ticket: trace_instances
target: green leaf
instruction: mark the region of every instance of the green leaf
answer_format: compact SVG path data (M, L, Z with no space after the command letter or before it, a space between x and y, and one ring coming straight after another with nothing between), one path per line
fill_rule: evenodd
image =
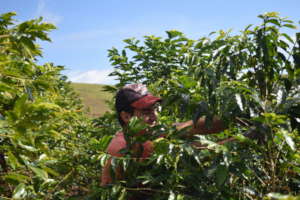
M268 22L266 23L271 23L276 25L279 26L280 26L280 24L278 20L276 19L271 19L266 21Z
M144 122L143 121L143 120L137 117L132 117L129 122L128 127L128 134L132 136L135 135L141 131L147 128L149 126Z
M272 199L273 199L277 200L275 199L282 200L296 200L298 199L291 197L293 196L288 195L284 195L279 193L271 193L267 194L267 198L268 197Z
M169 39L179 36L183 36L183 33L180 32L176 30L168 30L170 31L166 31L166 32L168 36L168 38L171 38Z
M290 24L285 24L282 26L287 27L292 29L296 29L298 28L294 25Z
M35 147L23 144L19 139L18 144L21 148L22 148L27 150L31 152L35 152L39 150L35 148Z
M5 179L10 179L15 180L22 183L26 183L29 179L30 181L30 177L26 176L22 174L11 172L13 173L10 173L4 176Z
M26 37L22 37L20 41L20 42L24 43L27 47L28 48L32 51L33 50L36 48L33 42L33 41Z
M105 150L107 147L112 138L112 137L107 135L105 136L104 136L100 139L99 144L99 149L101 150Z
M217 167L216 174L216 181L218 186L219 186L223 185L228 176L228 171L227 167L223 166L224 165L220 165Z
M197 82L190 77L188 76L182 76L178 77L178 79L180 82L184 87L190 89L188 88L192 88L196 86Z
M175 196L176 197L173 191L170 191L170 196L169 194L168 200L175 200Z
M43 171L44 170L48 173L54 176L59 177L57 176L61 175L52 169L48 167L43 167Z
M15 16L16 16L16 12L7 12L9 13L5 13L0 15L0 25L4 24L2 25L4 26L11 25L13 21L12 17Z
M26 188L26 187L24 183L21 183L14 189L13 194L13 199L19 199L25 197L26 193L27 195Z
M122 188L121 194L118 199L119 200L126 200L126 198L127 192L125 188L123 190Z
M298 44L299 47L300 45L300 33L298 33L300 32L296 33L296 41Z
M25 105L26 100L28 99L28 95L26 94L22 95L16 102L14 108L14 112L18 117L22 116L26 106Z
M28 167L39 177L44 180L47 180L48 179L48 175L46 171L40 168L35 167L31 166Z
M18 160L11 151L8 151L7 154L8 157L8 161L10 165L13 169L15 169L20 166L20 162L19 164Z
M289 20L285 18L281 21L289 23L293 23L293 21L291 20Z
M0 91L5 92L5 91L8 92L17 92L13 89L14 88L9 85L1 82L0 82Z
M100 161L100 165L103 167L105 165L107 161L110 157L110 155L105 153L101 154L98 158Z
M286 142L294 152L296 150L294 141L293 140L289 135L287 131L283 130L282 131L282 132Z
M280 34L282 35L292 44L294 44L294 40L287 34L285 33Z
M60 111L61 109L59 105L58 107L58 105L54 103L44 102L40 102L38 103L32 104L31 107L33 110L34 111L49 111L47 110L56 111Z

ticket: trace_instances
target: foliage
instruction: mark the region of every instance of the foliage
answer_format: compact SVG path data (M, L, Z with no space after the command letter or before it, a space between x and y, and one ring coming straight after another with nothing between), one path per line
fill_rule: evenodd
M300 72L300 33L294 38L281 31L287 28L297 29L294 23L286 18L279 17L277 13L272 12L257 16L262 19L262 24L257 26L248 26L239 35L233 35L229 32L221 31L212 33L207 37L202 37L197 40L192 40L185 37L183 33L173 30L167 32L167 38L163 39L155 36L146 36L143 42L133 38L124 40L126 44L125 49L119 51L113 47L109 52L110 61L115 67L115 71L110 75L116 77L120 82L115 86L119 88L126 84L140 82L148 85L154 94L160 95L164 100L159 118L160 124L151 132L159 134L163 130L168 135L163 138L154 139L155 151L151 157L142 162L133 158L131 151L123 151L124 157L120 159L114 158L115 162L114 166L123 166L124 174L128 176L109 187L102 194L103 200L108 193L111 199L125 199L134 194L146 195L151 191L153 199L261 199L269 193L299 194L300 186L299 122L300 114L300 98L299 94ZM179 133L171 126L175 122L205 117L207 127L211 126L212 117L218 115L228 127L225 131L217 135L198 135L191 139L183 139L184 132ZM207 150L192 148L191 143L196 141L207 145ZM215 142L230 136L234 137L236 141L220 145ZM144 141L152 138L145 134ZM129 144L131 139L126 138Z
M83 114L81 102L66 79L61 73L63 67L48 63L41 65L37 64L38 58L42 53L37 41L42 40L50 41L47 33L56 27L51 24L42 22L42 18L23 22L16 25L13 18L16 13L7 13L0 16L0 136L0 197L6 199L65 199L70 196L79 195L86 192L88 184L98 184L96 179L90 182L90 177L95 177L95 170L100 172L99 165L95 165L95 160L91 160L92 147L94 143L89 139L94 130L90 120Z
M43 22L41 18L16 24L13 19L14 13L7 13L0 16L0 197L4 199L128 199L133 196L145 199L296 199L300 189L299 121L300 115L299 87L300 77L300 33L294 38L283 32L284 28L295 28L293 22L274 13L269 13L259 16L262 20L262 24L254 27L250 26L237 35L222 31L194 40L186 38L183 33L174 30L168 31L165 39L153 36L146 36L142 44L137 39L127 39L125 49L120 51L114 48L109 51L109 57L116 70L111 75L117 77L121 82L114 87L108 85L105 90L114 92L124 84L139 82L147 84L154 94L159 95L164 99L157 126L147 127L136 118L132 119L128 127L124 131L128 146L120 152L125 155L120 158L110 156L105 151L114 133L120 129L115 113L106 113L102 117L91 120L84 115L83 108L79 99L66 79L61 73L63 67L48 63L41 65L37 64L42 52L37 41L42 40L51 41L47 34L55 26ZM221 133L214 135L197 135L188 138L185 130L177 131L173 123L202 117L206 118L206 126L211 126L212 117L216 115L222 119L228 128ZM125 177L105 187L100 187L99 180L101 168L111 158L113 171L120 167ZM148 140L153 140L154 151L150 158L139 158L142 151L141 144ZM216 142L229 137L234 137L235 141L222 144ZM146 128L148 134L132 137Z

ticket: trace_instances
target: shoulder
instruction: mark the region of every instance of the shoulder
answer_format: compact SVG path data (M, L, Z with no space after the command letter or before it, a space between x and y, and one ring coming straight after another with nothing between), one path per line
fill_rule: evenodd
M121 157L122 155L119 151L127 146L126 141L124 137L124 136L123 132L117 132L114 137L111 141L107 149L107 153L111 154L113 156Z

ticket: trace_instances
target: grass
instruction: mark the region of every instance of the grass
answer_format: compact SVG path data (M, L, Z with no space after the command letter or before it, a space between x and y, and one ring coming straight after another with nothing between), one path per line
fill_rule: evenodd
M112 99L113 95L111 93L102 91L103 89L103 85L97 84L76 83L72 83L72 85L75 90L78 94L87 110L89 116L94 117L98 117L105 113L105 112L110 110L109 106L107 105L106 101L112 101Z

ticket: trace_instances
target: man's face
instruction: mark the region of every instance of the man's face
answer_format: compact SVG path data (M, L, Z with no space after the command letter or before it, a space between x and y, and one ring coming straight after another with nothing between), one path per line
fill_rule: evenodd
M136 116L141 119L146 123L152 126L155 125L157 118L157 110L158 106L155 104L147 108L139 109L134 109L134 116Z

